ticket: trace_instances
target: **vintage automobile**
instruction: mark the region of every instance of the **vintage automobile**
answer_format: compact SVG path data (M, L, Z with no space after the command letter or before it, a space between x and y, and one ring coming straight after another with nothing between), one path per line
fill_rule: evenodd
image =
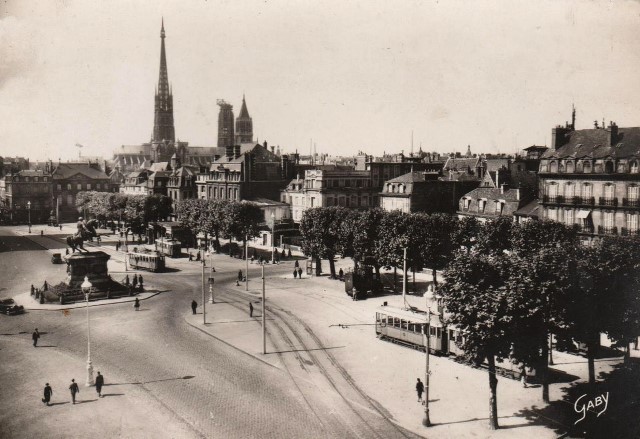
M2 299L0 302L0 313L8 315L15 315L25 313L23 305L17 305L13 299Z
M59 264L63 263L62 256L61 258L61 253L53 253L51 257L51 263L54 264Z

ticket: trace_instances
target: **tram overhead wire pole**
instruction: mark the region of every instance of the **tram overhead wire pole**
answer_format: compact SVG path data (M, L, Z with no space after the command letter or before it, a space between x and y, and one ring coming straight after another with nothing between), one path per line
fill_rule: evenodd
M205 262L203 258L201 263L202 267L202 299L203 319L203 324L206 324L206 309L205 288Z
M249 270L249 265L248 244L248 234L246 234L245 237L245 258L246 262L245 281L245 291L249 291L249 288L248 284L249 280L248 276Z
M265 293L265 283L264 264L262 264L262 337L263 351L263 355L266 354L266 315L265 304L266 300Z

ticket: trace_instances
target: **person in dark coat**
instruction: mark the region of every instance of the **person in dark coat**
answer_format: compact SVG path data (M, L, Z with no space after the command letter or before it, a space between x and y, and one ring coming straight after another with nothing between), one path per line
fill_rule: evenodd
M424 385L418 377L417 381L416 386L415 386L418 397L418 402L422 402L422 395L424 391Z
M300 279L302 279L302 275L303 271L302 270L299 266L298 268L298 275Z
M140 307L140 303L138 298L135 299L135 303L134 305L135 311L138 311Z
M242 270L239 270L238 275L238 282L243 281L243 274Z
M125 278L125 284L127 287L130 283L130 279L128 273Z
M76 402L75 403L76 394L79 393L79 388L77 384L73 378L71 384L69 387L72 399L72 403L75 404Z
M195 316L197 307L198 306L196 301L194 300L193 299L191 304L192 312Z
M299 261L297 260L295 260L294 266L295 268L299 268Z
M101 390L104 384L104 377L98 370L97 375L95 381L95 386L97 394L98 392L98 397L102 397L101 392Z
M49 406L50 404L51 397L53 392L51 387L50 387L49 383L46 383L46 385L44 389L44 397L42 400L42 402Z
M138 282L140 290L141 292L143 289L143 279L142 275L138 274Z
M294 279L297 279L297 271L294 267L293 274Z
M339 271L338 276L339 274L339 279L342 280L344 276L344 273L342 268L340 268Z
M254 308L251 302L249 302L249 307L250 317L254 316L253 315Z
M39 338L40 338L40 335L37 328L36 328L32 335L33 345L35 347L37 347L37 343Z
M134 290L137 286L138 279L136 274L134 274L133 277L132 282L132 286Z
M189 253L189 259L187 260L192 261L193 261L193 257L192 253Z

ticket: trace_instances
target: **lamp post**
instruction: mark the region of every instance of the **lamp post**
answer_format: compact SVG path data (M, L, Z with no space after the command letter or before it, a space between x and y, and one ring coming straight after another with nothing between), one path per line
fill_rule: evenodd
M86 386L88 387L94 385L93 374L93 370L90 353L90 331L89 308L89 300L92 288L92 285L87 276L85 276L84 281L81 285L81 289L85 296L86 302L87 328L88 353L87 360L87 375Z
M31 215L30 217L31 202L29 201L27 202L28 212L28 225L29 233L31 233Z
M274 258L275 246L275 213L272 211L270 216L272 231L271 243L272 251L271 263L274 264L275 262Z
M249 271L249 265L248 244L248 234L246 234L245 237L245 259L246 263L245 280L245 290L249 292L248 282L249 284L249 279L248 275Z
M425 332L426 338L425 363L425 410L424 417L422 422L425 427L429 427L431 426L429 414L429 384L430 372L429 368L430 344L430 318L431 314L430 307L430 302L434 297L431 285L428 289L426 296L427 304L427 311Z
M202 261L202 296L203 316L203 324L206 324L206 309L205 288L205 262L203 258Z

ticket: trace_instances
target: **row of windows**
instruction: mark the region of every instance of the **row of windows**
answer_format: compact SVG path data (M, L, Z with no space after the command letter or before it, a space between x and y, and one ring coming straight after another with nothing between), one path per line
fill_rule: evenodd
M406 185L401 183L399 184L394 184L388 183L387 186L387 192L390 193L406 193L406 189L407 189Z
M500 200L492 200L493 204L494 202L493 210L487 209L487 199L483 198L477 200L478 209L477 212L480 213L493 213L497 215L501 215L504 208L505 202ZM471 198L463 198L463 202L464 210L468 211L470 207Z
M32 181L31 178L33 178L33 182L40 182L40 179L42 178L43 183L48 181L48 177L28 177L29 176L19 177L17 176L13 178L13 181L21 181L28 182Z
M240 201L239 194L239 190L237 187L233 188L229 188L219 187L221 188L215 187L209 187L209 199L227 199Z
M590 173L592 172L599 173L603 172L608 173L613 173L615 169L619 173L627 173L625 172L635 173L639 172L638 160L632 160L628 163L624 161L618 161L617 167L613 160L608 160L603 163L596 162L594 165L592 160L580 160L576 161L572 160L552 160L547 163L545 162L541 163L540 172L563 173Z
M322 180L318 179L307 179L304 183L306 188L326 188L333 187L331 188L348 187L371 187L370 181L367 177L367 179L326 179Z
M575 184L571 182L566 182L564 185L564 196L567 197L581 196L586 198L593 196L593 184L589 183ZM557 197L559 195L559 190L560 184L551 181L546 187L546 194L550 197ZM638 199L640 194L640 188L638 185L632 184L627 186L627 198L632 199ZM615 184L611 183L608 183L603 186L603 198L615 198ZM580 194L576 193L580 190Z
M590 215L584 215L578 217L573 209L561 209L549 208L547 211L547 218L550 220L562 222L568 225L576 224L576 219L580 225L591 224L592 220ZM625 219L626 227L630 230L638 230L640 222L639 221L640 216L636 213L625 213ZM602 225L606 228L611 228L615 226L615 213L611 211L602 211Z
M93 190L94 186L90 183L83 184L78 182L75 186L77 191L86 190ZM108 184L106 183L102 184L100 183L96 183L95 186L95 190L108 190ZM71 183L67 183L66 186L66 190L72 190L73 186ZM58 183L60 184L57 184L57 189L58 191L62 191L62 184Z

